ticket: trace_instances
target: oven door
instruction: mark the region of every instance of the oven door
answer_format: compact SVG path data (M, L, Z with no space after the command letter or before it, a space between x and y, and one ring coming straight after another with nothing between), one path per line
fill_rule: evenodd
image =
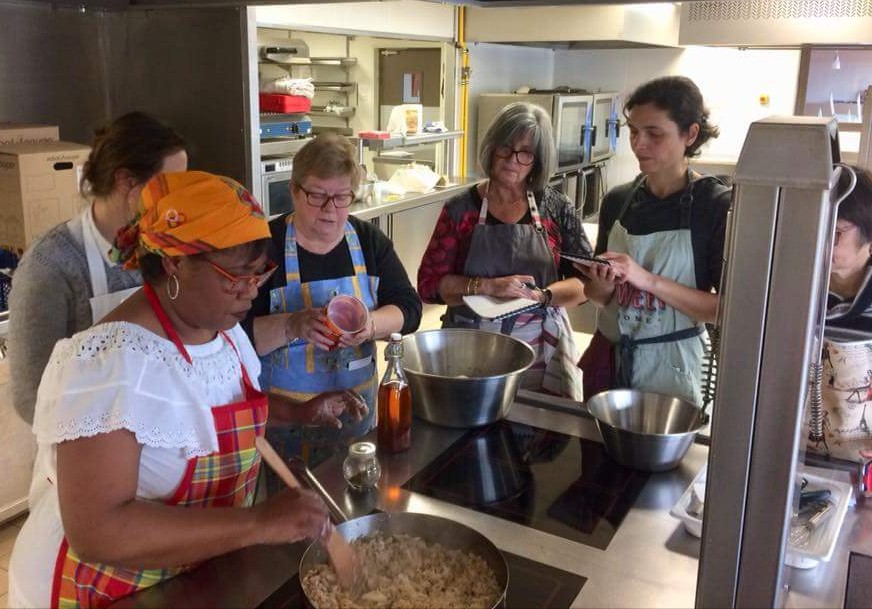
M293 202L290 190L291 171L280 171L263 174L262 181L263 204L268 217L272 217L293 211Z

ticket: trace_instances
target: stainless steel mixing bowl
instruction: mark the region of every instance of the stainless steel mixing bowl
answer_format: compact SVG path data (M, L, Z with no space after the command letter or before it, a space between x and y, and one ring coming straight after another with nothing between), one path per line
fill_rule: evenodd
M676 467L683 458L703 424L700 407L676 397L630 389L615 389L596 394L587 401L585 407L597 423L607 453L618 462L629 468L648 471L664 471Z
M531 347L522 341L502 334L471 329L440 329L420 332L404 337L403 367L410 385L413 411L415 415L435 424L449 427L464 428L486 425L502 418L507 414L513 402L523 374L535 362L535 355Z

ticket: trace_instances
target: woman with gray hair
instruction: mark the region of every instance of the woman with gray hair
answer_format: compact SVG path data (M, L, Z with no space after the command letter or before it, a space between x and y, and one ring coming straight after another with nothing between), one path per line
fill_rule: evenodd
M508 105L495 117L480 145L479 164L488 179L446 203L418 270L418 290L424 302L448 305L442 327L480 328L511 335L532 345L538 358L524 380L525 388L547 391L576 399L581 399L580 374L575 364L579 356L564 307L577 305L585 301L583 286L570 264L560 258L559 251L590 254L591 248L578 216L567 198L547 185L557 163L550 117L544 109L528 103L519 102ZM525 298L539 302L539 307L499 320L479 318L464 302L463 297L477 295L506 299Z

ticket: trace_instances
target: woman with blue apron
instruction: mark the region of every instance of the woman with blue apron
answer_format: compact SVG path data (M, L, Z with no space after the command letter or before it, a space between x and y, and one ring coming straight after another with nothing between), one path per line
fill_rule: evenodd
M262 359L261 382L269 392L286 396L295 401L302 403L329 391L349 389L359 394L369 407L369 413L357 423L345 412L341 417L342 427L338 429L319 426L294 426L287 428L268 428L267 437L283 456L300 456L308 463L315 464L326 458L334 447L345 439L363 436L373 425L375 413L375 397L378 383L375 356L375 340L369 340L350 348L338 347L328 351L317 348L313 343L297 338L284 349L278 349ZM333 296L341 294L351 295L362 301L370 312L376 309L379 278L368 275L357 235L350 223L346 220L345 233L355 274L344 277L302 283L293 213L288 216L284 255L287 285L270 291L270 313L283 313L311 308L324 308Z
M278 272L260 290L243 324L262 360L261 386L270 394L285 397L303 412L339 394L362 398L369 410L361 419L361 408L348 408L336 419L323 420L302 416L295 420L314 420L327 426L307 426L290 422L267 430L267 437L284 458L300 457L312 467L365 434L374 426L377 394L376 339L385 339L393 332L410 333L416 330L421 318L421 303L390 240L376 226L349 214L360 175L356 149L346 138L335 134L322 134L302 148L294 158L290 188L295 211L275 218L269 224ZM355 331L350 328L339 336L328 324L325 307L339 294L356 298L369 311L364 327ZM275 481L266 476L271 490Z

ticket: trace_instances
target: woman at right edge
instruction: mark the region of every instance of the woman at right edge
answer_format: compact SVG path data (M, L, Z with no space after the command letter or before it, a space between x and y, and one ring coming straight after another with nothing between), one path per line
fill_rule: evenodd
M702 145L718 135L718 128L708 122L709 115L698 87L687 77L671 76L652 80L635 89L623 108L630 132L630 145L638 160L641 173L634 181L614 188L604 197L595 252L611 264L576 263L575 267L586 275L585 293L598 307L597 332L580 362L584 373L585 396L612 387L624 387L676 396L701 405L702 362L706 347L704 324L715 321L727 217L732 190L713 176L702 176L689 168L688 158L697 155Z

